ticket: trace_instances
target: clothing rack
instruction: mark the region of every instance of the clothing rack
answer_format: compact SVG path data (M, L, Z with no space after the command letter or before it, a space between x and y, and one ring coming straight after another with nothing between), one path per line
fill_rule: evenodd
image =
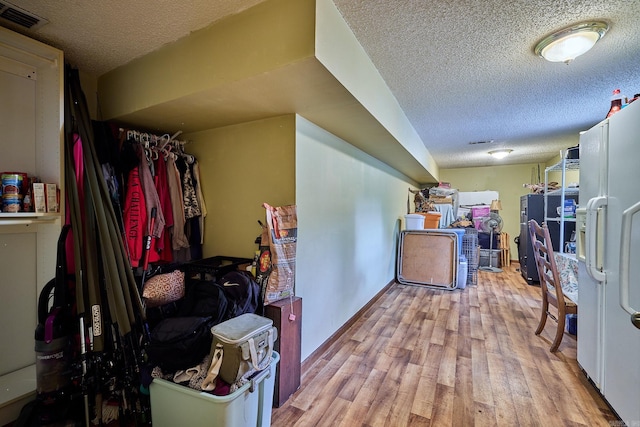
M126 244L131 265L135 267L156 263L185 262L201 258L201 249L203 241L204 218L206 214L206 208L200 184L199 165L195 156L184 151L184 147L189 141L177 139L181 131L172 135L165 133L160 135L147 132L119 127L118 132L114 132L120 145L120 153L128 152L127 165L132 166L121 179L124 195L122 206L123 223L127 239ZM144 233L135 230L136 224L143 224ZM123 150L126 145L135 151L136 160L130 150ZM141 242L142 237L151 241L151 246L147 241ZM139 208L143 201L144 209ZM144 197L136 197L142 193Z
M195 156L185 153L184 146L190 142L188 141L175 139L183 132L179 131L172 135L167 134L159 135L129 129L119 128L120 135L120 139L131 140L138 142L145 151L145 153L149 159L157 159L160 154L166 157L170 156L174 158L177 156L183 156L191 165L195 160Z

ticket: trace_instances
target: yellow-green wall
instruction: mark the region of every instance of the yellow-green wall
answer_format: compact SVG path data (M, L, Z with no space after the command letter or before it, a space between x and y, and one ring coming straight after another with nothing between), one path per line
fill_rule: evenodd
M265 213L262 203L266 202L273 206L295 204L295 114L272 118L188 134L180 137L193 142L186 145L185 151L196 156L201 166L201 183L207 210L205 222L203 256L208 257L219 255L251 258L257 247L254 242L261 231L258 220L264 223Z
M503 220L503 232L509 233L511 260L518 260L517 247L514 242L514 238L520 234L520 196L531 193L529 189L522 185L526 184L537 183L538 169L539 167L541 180L544 181L544 172L546 164L525 164L498 166L449 169L440 169L440 177L442 181L450 182L452 187L464 192L489 190L498 191L503 210L499 212Z
M315 0L268 0L240 13L229 16L189 35L99 77L99 88L103 114L109 119L116 118L189 95L213 89L225 84L268 72L298 60L312 56L314 52L314 32Z

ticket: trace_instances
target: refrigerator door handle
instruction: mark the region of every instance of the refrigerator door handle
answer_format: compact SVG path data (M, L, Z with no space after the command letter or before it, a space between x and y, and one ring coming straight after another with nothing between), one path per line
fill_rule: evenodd
M585 247L585 261L587 273L595 280L601 282L606 282L606 273L597 268L596 263L597 255L597 239L600 234L597 229L598 225L598 209L607 205L608 200L606 196L600 196L589 200L586 207L586 221L585 238L586 242Z
M621 244L620 242L620 305L625 311L631 315L631 322L636 328L640 329L640 313L634 309L629 305L630 273L630 261L631 241L632 223L633 215L640 211L640 201L624 211L622 215Z

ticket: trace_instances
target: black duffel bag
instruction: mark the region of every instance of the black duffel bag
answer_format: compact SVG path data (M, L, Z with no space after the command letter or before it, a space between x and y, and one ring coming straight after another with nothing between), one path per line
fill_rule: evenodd
M209 351L212 340L210 329L213 325L211 317L175 317L162 320L152 330L149 344L147 350L151 362L167 372L172 372L193 367L200 364Z

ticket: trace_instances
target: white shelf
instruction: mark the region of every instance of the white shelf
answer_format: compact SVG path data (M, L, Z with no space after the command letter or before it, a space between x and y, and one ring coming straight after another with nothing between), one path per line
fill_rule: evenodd
M28 212L10 213L0 212L0 225L19 225L26 224L49 223L59 220L61 217L61 213L38 213Z
M578 195L579 193L579 188L575 188L569 187L564 189L564 191L565 195ZM563 189L558 189L556 190L550 191L549 190L548 195L561 195L563 190Z
M545 221L553 221L558 222L562 221L567 222L576 222L576 218L569 218L551 217L545 217Z
M579 159L563 159L563 160L547 168L547 171L553 171L572 170L579 170L580 164Z
M30 365L26 367L4 375L0 375L0 425L4 425L16 419L23 405L35 398L36 392L36 372L35 365Z

